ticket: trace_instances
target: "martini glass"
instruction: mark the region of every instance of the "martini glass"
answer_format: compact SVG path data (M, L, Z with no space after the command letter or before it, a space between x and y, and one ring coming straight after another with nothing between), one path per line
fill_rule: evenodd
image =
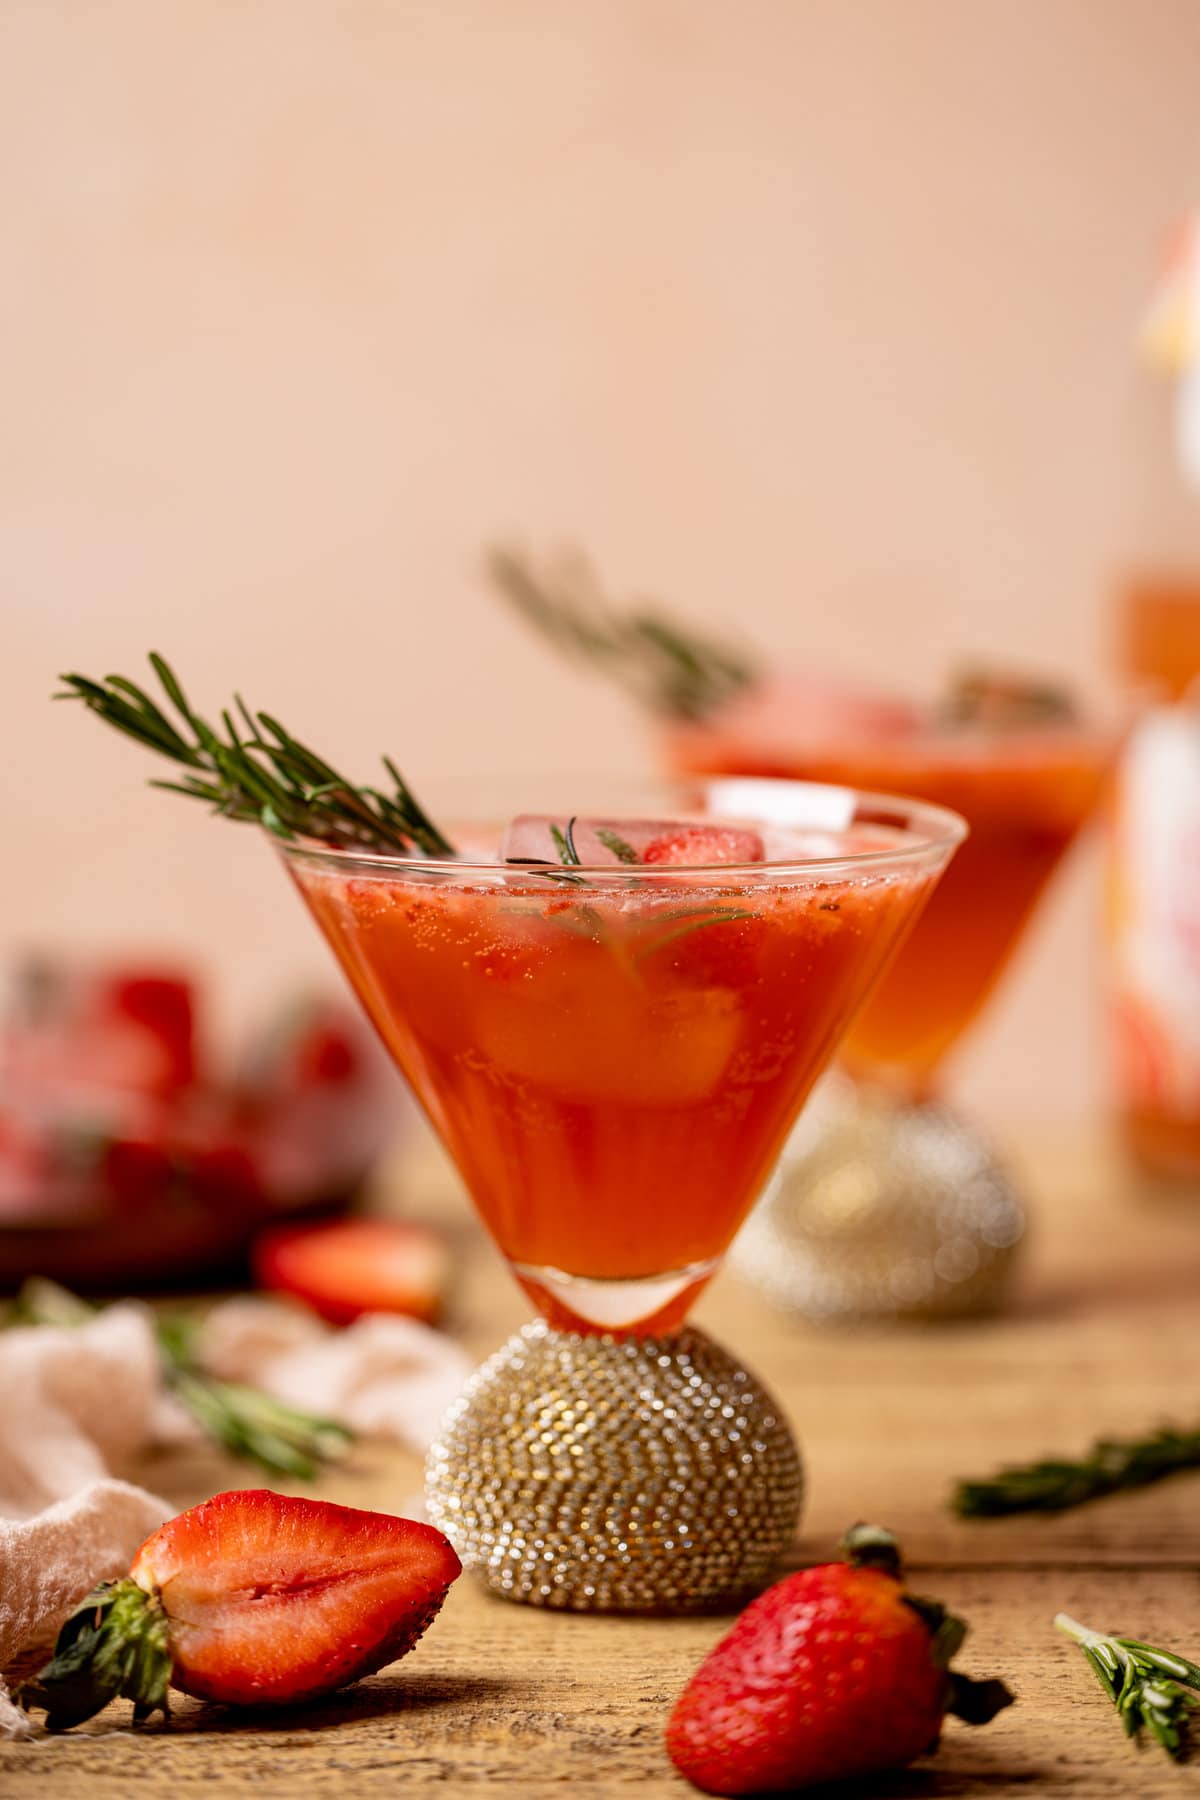
M673 794L648 816L760 831L765 860L707 865L516 866L496 860L500 829L466 825L455 836L478 860L433 861L284 846L286 867L367 1011L452 1156L487 1227L540 1316L477 1373L430 1454L426 1481L431 1515L492 1588L512 1598L579 1609L697 1609L733 1602L759 1586L795 1530L803 1487L798 1451L778 1408L754 1377L686 1319L768 1176L810 1088L963 836L962 820L940 808L832 787L786 788L786 824L778 823L770 782L731 820L718 782L684 808Z
M913 795L958 810L970 823L969 837L892 965L847 1031L838 1060L851 1083L829 1083L808 1113L764 1205L738 1244L738 1261L781 1301L814 1316L865 1317L979 1312L998 1299L1024 1225L1020 1199L991 1148L940 1099L944 1064L995 991L1057 866L1098 803L1119 734L1070 719L995 724L933 724L901 709L845 713L833 706L812 730L813 707L781 680L736 699L704 724L673 728L663 737L666 760L675 771L844 782Z

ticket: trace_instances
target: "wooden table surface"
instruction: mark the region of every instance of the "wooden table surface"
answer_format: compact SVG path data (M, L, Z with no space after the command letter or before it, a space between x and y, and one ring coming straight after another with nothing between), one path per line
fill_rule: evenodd
M1027 1144L1013 1159L1030 1192L1034 1220L1015 1303L1003 1317L979 1325L861 1332L818 1330L772 1312L728 1271L701 1303L697 1318L762 1374L785 1402L807 1456L811 1489L792 1563L827 1559L844 1526L859 1517L886 1521L899 1533L918 1587L952 1604L973 1626L961 1663L971 1674L1003 1674L1019 1702L981 1732L950 1722L937 1759L853 1792L878 1796L1175 1796L1200 1789L1200 1771L1129 1746L1080 1655L1050 1629L1054 1611L1196 1654L1200 1649L1200 1473L1058 1517L966 1524L945 1510L950 1479L1042 1452L1081 1448L1099 1428L1119 1433L1200 1414L1200 1198L1166 1203L1140 1191L1116 1155L1098 1143ZM559 1616L493 1599L464 1577L427 1637L406 1661L299 1715L250 1719L181 1699L172 1728L131 1732L124 1702L70 1736L0 1746L0 1793L8 1800L138 1800L139 1795L380 1796L425 1789L455 1794L490 1784L523 1800L635 1792L643 1800L691 1793L665 1760L660 1731L674 1695L728 1621ZM426 1148L405 1174L407 1210L450 1216L464 1256L454 1326L480 1356L523 1319L522 1302L474 1225L443 1164ZM409 1512L421 1481L417 1459L368 1443L317 1488L328 1499ZM182 1505L248 1480L240 1466L199 1451L160 1456L131 1473Z

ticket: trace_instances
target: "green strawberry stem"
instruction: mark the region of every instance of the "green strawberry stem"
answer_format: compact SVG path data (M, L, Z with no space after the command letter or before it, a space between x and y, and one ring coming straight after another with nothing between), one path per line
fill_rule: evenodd
M26 1709L44 1709L48 1731L64 1731L91 1718L112 1700L123 1696L134 1703L133 1724L141 1724L155 1711L169 1712L167 1693L173 1665L167 1617L159 1597L130 1578L100 1584L71 1614L61 1628L52 1659L31 1680L19 1687L16 1697Z
M1182 1657L1134 1639L1098 1633L1061 1612L1054 1619L1055 1627L1079 1646L1105 1692L1116 1707L1126 1735L1137 1738L1144 1727L1171 1757L1179 1759L1186 1753L1188 1729L1192 1713L1200 1704L1200 1667Z
M972 1725L986 1724L1015 1700L1005 1683L995 1678L976 1680L949 1667L967 1635L967 1625L937 1601L905 1592L902 1599L923 1621L930 1632L932 1657L935 1665L947 1672L945 1711ZM899 1582L903 1579L902 1559L896 1537L884 1527L858 1522L846 1532L838 1549L850 1566L877 1571Z
M1014 1704L1015 1696L1003 1681L997 1678L975 1679L956 1671L949 1671L950 1688L945 1710L965 1723L978 1726L989 1723L1001 1711Z
M178 1315L163 1315L154 1322L164 1381L210 1439L236 1457L255 1463L269 1474L312 1480L319 1467L343 1454L354 1435L337 1422L296 1409L249 1385L220 1380L203 1370L196 1351L196 1326ZM15 1322L77 1327L96 1315L97 1309L56 1283L35 1276L24 1283L11 1310Z
M1179 1471L1200 1467L1200 1429L1165 1428L1135 1439L1099 1439L1079 1459L1053 1458L1003 1468L990 1477L961 1479L953 1489L950 1505L960 1516L970 1518L993 1517L1032 1511L1063 1511L1119 1491L1149 1485Z
M842 1557L854 1567L879 1569L899 1580L902 1574L902 1562L898 1543L893 1533L883 1527L860 1522L852 1526L844 1535L838 1547Z

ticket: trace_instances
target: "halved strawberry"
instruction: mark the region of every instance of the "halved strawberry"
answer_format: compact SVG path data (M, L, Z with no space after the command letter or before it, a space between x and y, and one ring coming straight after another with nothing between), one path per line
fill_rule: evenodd
M343 1325L368 1312L395 1312L432 1322L439 1314L450 1268L446 1242L433 1228L422 1224L371 1218L348 1218L312 1225L276 1228L258 1239L253 1251L253 1268L258 1285L285 1292L303 1301L329 1322Z
M670 866L757 863L764 861L764 845L760 833L754 829L693 823L680 823L650 842L643 849L641 859L644 863Z
M199 1697L231 1705L287 1704L329 1693L395 1660L411 1649L439 1609L462 1564L446 1539L434 1527L393 1516L259 1490L222 1493L167 1522L136 1553L128 1578L100 1585L64 1624L52 1660L20 1695L25 1704L45 1708L49 1730L66 1729L90 1717L115 1697L133 1699L135 1724L167 1706L168 1685Z

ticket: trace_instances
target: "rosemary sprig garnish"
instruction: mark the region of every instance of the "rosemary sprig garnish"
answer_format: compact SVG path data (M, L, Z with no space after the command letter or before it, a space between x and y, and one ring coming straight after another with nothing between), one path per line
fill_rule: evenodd
M999 730L1009 730L1045 724L1062 724L1077 720L1079 713L1073 696L1065 686L1034 676L1006 674L983 667L961 669L950 678L939 712L940 722L950 727L977 726Z
M539 572L514 549L498 546L489 552L485 563L491 580L508 601L557 647L604 670L653 713L693 722L711 715L725 700L755 684L759 674L749 655L727 643L680 626L654 602L635 601L625 610L615 607L604 594L590 565L578 552L561 558L553 567Z
M554 865L542 858L511 856L505 859L505 866L515 868L526 869L550 881L569 884L575 886L587 885L584 877L564 872L565 868ZM559 857L559 863L568 867L572 865L579 866L581 861L576 848L573 834L577 816L572 816L564 829L555 824L550 825L549 830Z
M320 1466L344 1454L354 1435L337 1422L293 1408L249 1385L220 1380L203 1370L196 1353L196 1328L189 1319L165 1314L154 1321L164 1382L210 1438L236 1457L255 1463L270 1474L312 1479ZM12 1323L76 1327L85 1323L100 1310L52 1281L35 1276L24 1283L10 1309Z
M581 860L574 840L574 828L577 816L572 816L567 822L564 828L554 824L550 824L550 833L562 864L568 866L581 866Z
M1161 1429L1138 1439L1098 1439L1080 1459L1050 1458L1028 1464L1002 1468L992 1477L960 1480L956 1485L951 1500L952 1509L963 1517L991 1517L1033 1511L1063 1511L1118 1491L1145 1486L1185 1469L1200 1467L1200 1430Z
M179 765L186 771L179 779L150 784L204 801L220 816L257 823L282 840L308 838L345 848L451 857L455 849L422 809L389 757L382 758L392 790L354 784L266 712L251 713L239 696L222 712L220 731L193 709L171 667L155 652L149 659L167 701L183 728L144 690L123 676L107 676L102 682L77 674L63 675L66 690L54 697L80 700L107 723Z
M1200 1667L1182 1657L1131 1638L1101 1634L1085 1626L1061 1612L1054 1618L1055 1627L1078 1644L1105 1692L1116 1707L1127 1736L1137 1738L1144 1727L1170 1756L1180 1760L1186 1754L1188 1731L1193 1711L1200 1706Z
M599 826L596 830L596 838L623 864L636 864L639 860L638 853L630 843L616 832Z
M639 950L636 957L639 963L655 955L679 939L697 930L727 922L754 917L753 909L735 906L715 906L699 912L691 912L684 914L664 914L664 918L680 918L684 921Z

